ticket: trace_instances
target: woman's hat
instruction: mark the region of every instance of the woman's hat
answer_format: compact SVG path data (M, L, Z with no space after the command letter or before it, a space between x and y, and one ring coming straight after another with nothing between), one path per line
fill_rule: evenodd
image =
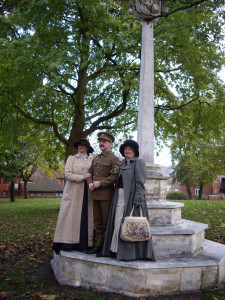
M139 157L139 146L137 142L133 140L128 140L126 141L121 145L119 150L123 157L124 156L125 158L124 151L125 147L129 147L133 149L135 153L135 156L138 157Z
M77 150L78 149L78 145L80 144L84 145L88 147L88 149L87 153L91 153L95 151L94 150L91 146L88 140L83 138L80 138L80 140L75 142L74 141L74 146Z

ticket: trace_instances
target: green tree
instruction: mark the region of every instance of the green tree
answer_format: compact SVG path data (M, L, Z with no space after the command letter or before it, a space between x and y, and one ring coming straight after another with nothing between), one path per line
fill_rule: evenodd
M173 172L169 175L171 175L173 179L173 183L178 182L186 187L187 195L188 195L188 199L192 199L193 198L191 190L191 186L193 186L197 183L193 181L193 171L190 167L186 166L185 162L180 161L173 169Z
M75 0L71 1L63 0L47 1L16 1L4 2L1 21L1 59L0 84L1 105L16 111L35 124L43 125L44 138L53 142L55 138L66 147L66 158L75 151L73 141L90 135L97 130L110 130L112 134L122 133L126 137L131 132L136 130L140 60L141 34L141 24L128 9L128 1ZM223 6L222 1L187 1L165 1L169 11L161 16L155 26L155 135L158 143L173 137L177 122L182 123L184 110L191 111L190 104L200 102L203 97L212 98L219 102L224 96L224 85L216 75L223 65L224 56L221 50L222 30L224 22L222 18ZM209 104L201 102L205 107Z
M21 163L20 174L20 178L22 178L24 183L24 198L26 199L28 198L27 183L35 171L37 170L42 159L40 149L38 147L36 143L28 142L23 141L21 144L20 154L21 153L23 157L23 161Z
M20 177L21 168L23 159L24 158L20 153L17 145L11 145L10 147L6 148L2 146L0 146L0 177L4 179L5 182L10 182L10 201L13 202L15 201L15 184L16 180Z
M50 174L53 169L58 169L63 156L61 154L62 150L51 144L51 139L49 139L48 145L42 138L43 135L41 126L33 126L25 119L9 108L3 108L0 112L1 121L0 126L0 138L1 142L0 151L0 178L10 182L10 193L11 201L15 201L15 181L20 178L22 178L24 182L24 195L27 199L27 182L37 168L43 172Z
M177 144L172 146L172 157L174 165L174 170L172 173L173 181L177 181L186 186L187 192L190 199L192 198L190 187L200 187L199 199L202 199L203 187L209 184L212 184L213 179L214 179L219 175L224 174L225 170L225 147L224 136L223 134L224 130L219 130L222 128L218 128L218 132L220 132L220 137L219 134L215 137L214 132L208 132L208 134L201 137L197 135L192 135L184 134Z

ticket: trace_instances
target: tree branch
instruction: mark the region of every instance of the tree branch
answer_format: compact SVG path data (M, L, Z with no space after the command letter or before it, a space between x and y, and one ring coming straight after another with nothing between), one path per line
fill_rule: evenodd
M103 70L104 72L107 65L106 62L101 68L92 74L87 77L87 80L88 82L96 78L102 73L103 73Z
M203 3L208 1L210 0L200 0L193 3L188 4L190 5L183 6L174 10L169 11L171 12L165 13L161 13L161 15L157 16L151 16L150 18L148 17L142 21L149 22L153 21L152 20L160 18L165 17L167 18L168 16L177 12L180 11L188 9Z
M176 106L172 107L173 106L167 106L159 105L155 106L155 110L156 108L158 112L159 109L166 110L174 110L181 109L186 106L195 101L199 99L199 96L197 96L197 97L189 101L188 102L181 105Z
M168 73L173 72L181 69L178 67L173 69L167 70L154 70L154 72L159 73Z
M57 124L54 122L44 120L40 120L36 119L29 114L24 112L18 105L14 105L14 106L21 114L22 115L26 118L37 124L43 125L47 125L53 128L55 134L58 139L65 144L68 144L68 141L59 133Z
M88 135L92 133L92 132L96 130L99 124L111 119L117 116L123 112L125 110L128 96L129 96L130 90L128 89L123 91L123 101L119 106L118 105L114 111L107 115L99 118L99 119L92 123L92 124L89 128L89 129L85 131L85 134Z
M118 129L118 126L105 126L101 125L103 126L98 126L97 125L96 130L101 130L108 129L106 130L114 129ZM130 125L134 123L134 121L130 121L132 122L127 122L123 124L120 125L123 127Z
M104 108L99 112L98 112L95 114L90 116L85 119L87 121L97 117L98 116L102 114L107 110L110 105L110 99L113 93L114 95L115 93L115 91L112 91L108 97L106 99L106 104ZM104 93L104 92L102 93L91 102L98 100Z

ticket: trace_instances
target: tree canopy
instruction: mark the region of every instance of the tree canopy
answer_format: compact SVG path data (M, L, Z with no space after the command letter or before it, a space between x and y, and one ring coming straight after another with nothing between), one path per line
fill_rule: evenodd
M1 54L0 89L1 119L3 123L9 113L16 113L33 124L40 126L43 140L52 145L65 146L67 156L74 153L73 142L81 137L86 137L99 130L108 130L114 135L123 134L125 138L136 129L138 101L141 39L141 22L135 18L128 8L128 1L104 0L69 0L39 0L23 1L1 1L2 7L0 21L1 31L0 36ZM178 129L183 127L185 118L196 134L207 132L211 124L204 114L205 108L211 108L211 120L215 125L212 113L216 107L220 119L224 110L224 84L217 75L224 63L223 39L224 7L223 1L163 1L168 7L167 13L161 16L154 26L155 68L155 134L157 143L174 138Z

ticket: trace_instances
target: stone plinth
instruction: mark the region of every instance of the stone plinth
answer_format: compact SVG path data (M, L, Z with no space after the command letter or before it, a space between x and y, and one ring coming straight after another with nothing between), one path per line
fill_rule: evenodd
M162 173L160 165L153 164L151 165L147 165L148 175L147 179L145 183L146 196L146 200L147 202L156 201L166 201L166 191L167 181L169 178L169 176Z
M225 245L205 240L204 245L204 251L199 255L190 257L168 258L158 258L156 262L141 261L125 262L110 258L98 258L94 255L89 255L77 252L63 252L62 250L60 255L55 255L51 263L55 276L60 284L93 289L102 292L112 292L133 297L165 295L189 292L196 292L202 290L212 289L217 287L222 288L225 286Z
M185 205L182 203L173 202L149 201L151 202L147 202L147 205L149 213L150 220L150 224L156 226L160 226L175 225L181 222L181 208Z
M203 245L205 236L205 230L209 225L182 219L180 223L174 226L151 227L151 231L153 240L153 245L155 254L159 257L186 255L191 255L199 253L203 249Z

